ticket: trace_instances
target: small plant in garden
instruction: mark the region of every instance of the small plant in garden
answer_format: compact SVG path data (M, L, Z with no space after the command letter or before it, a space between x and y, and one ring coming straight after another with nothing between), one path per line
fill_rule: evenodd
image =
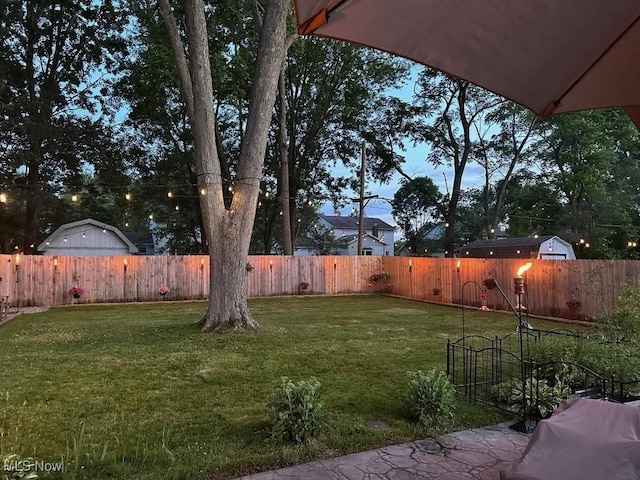
M73 295L75 298L79 298L80 296L84 294L84 289L78 285L76 284L69 289L69 293Z
M163 284L158 288L158 293L163 296L170 292L170 288Z
M520 414L525 406L528 411L536 410L540 418L545 418L551 415L560 405L563 401L571 396L571 390L560 374L556 374L553 386L545 379L530 378L526 380L524 392L521 383L514 382L514 386L511 400L513 409Z
M515 380L510 380L495 385L490 389L491 397L498 403L504 405L510 405L513 394L515 387Z
M445 373L433 369L426 373L422 371L408 372L409 380L402 399L405 408L410 419L419 423L424 426L439 430L445 428L453 419L456 401L454 387Z
M640 287L636 285L627 285L623 287L622 293L618 298L616 309L613 314L598 320L598 325L604 337L612 341L627 344L640 344Z
M304 443L318 434L324 423L324 412L319 393L320 383L313 377L308 380L302 380L296 383L286 377L282 377L280 383L271 395L267 404L269 411L272 437L282 441L290 441L298 443Z

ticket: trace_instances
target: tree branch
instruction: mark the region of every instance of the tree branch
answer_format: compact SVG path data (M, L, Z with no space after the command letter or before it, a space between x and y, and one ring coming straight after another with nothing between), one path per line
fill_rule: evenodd
M185 51L180 36L175 18L168 0L157 0L159 11L163 19L168 32L169 37L180 79L180 87L189 117L193 119L194 111L194 104L192 83Z

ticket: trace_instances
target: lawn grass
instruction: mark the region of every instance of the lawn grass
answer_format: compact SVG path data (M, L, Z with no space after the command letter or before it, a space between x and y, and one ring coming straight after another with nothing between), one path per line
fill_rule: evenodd
M446 339L460 337L461 314L459 309L382 296L349 296L327 297L302 296L250 300L250 310L263 327L260 333L199 334L193 325L205 311L205 302L59 307L40 314L22 315L0 328L0 357L3 366L0 377L0 454L18 453L40 461L66 462L67 473L50 478L81 479L190 479L223 478L424 437L432 433L406 422L399 397L409 370L446 368ZM318 439L305 446L283 445L269 438L265 402L282 375L298 380L315 376L322 384L321 392L330 418L328 428ZM511 315L465 311L467 333L498 334L514 330L515 320ZM460 399L454 430L504 420L496 412L468 404ZM366 429L367 420L384 420L391 427L383 430ZM551 324L537 321L540 329Z

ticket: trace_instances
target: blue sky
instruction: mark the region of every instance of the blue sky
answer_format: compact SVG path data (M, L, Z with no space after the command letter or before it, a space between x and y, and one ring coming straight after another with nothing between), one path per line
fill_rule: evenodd
M435 166L425 160L429 148L428 144L419 144L414 146L410 141L405 146L405 151L396 151L406 159L402 169L412 177L429 176L443 194L447 191L445 180L451 186L453 179L453 169L447 165ZM377 195L382 198L391 199L400 187L401 176L396 173L388 184L382 184L369 180L366 189L368 194ZM391 214L391 205L383 200L372 200L364 212L366 216L379 218L391 225L396 225ZM398 97L409 103L412 99L415 83L419 73L423 66L415 63L409 79L402 88L390 91L389 95ZM477 186L483 184L483 169L478 165L470 162L466 167L462 184L463 189ZM357 205L350 203L338 212L334 211L331 203L325 203L321 209L322 213L330 215L338 214L348 216ZM349 191L344 192L343 198L347 200L358 196L359 192ZM348 172L336 170L336 175L343 175Z
M453 168L448 166L435 166L425 160L429 147L425 144L408 147L406 152L398 152L406 158L404 169L407 174L413 177L420 176L426 176L432 179L442 193L446 193L445 177L450 188L453 181ZM401 176L396 173L388 184L382 184L369 180L366 188L367 194L377 195L382 198L391 199L399 188ZM366 216L379 218L391 225L396 225L391 214L392 207L386 200L371 200L365 211ZM480 166L470 162L465 169L462 186L463 189L478 186L483 182L482 178L483 172ZM339 214L345 216L350 215L353 207L358 208L356 204L348 203L346 207L335 213L331 204L327 203L322 206L322 213L330 215ZM347 200L358 196L358 192L347 190L342 197Z

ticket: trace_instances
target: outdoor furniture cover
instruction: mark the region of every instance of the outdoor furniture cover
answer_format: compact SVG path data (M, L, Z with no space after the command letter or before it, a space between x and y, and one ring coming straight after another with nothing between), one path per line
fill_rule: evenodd
M640 408L633 406L598 400L581 398L568 402L559 408L550 418L539 422L519 462L507 471L500 471L500 480L623 480L640 479Z

